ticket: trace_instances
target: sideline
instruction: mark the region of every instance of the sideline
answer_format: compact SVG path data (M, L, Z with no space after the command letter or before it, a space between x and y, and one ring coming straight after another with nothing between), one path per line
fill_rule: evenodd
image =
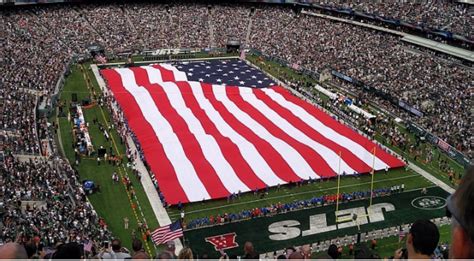
M316 192L320 192L334 190L338 187L333 187L331 188L327 188L315 190L300 192L296 193L292 193L285 195L276 196L270 197L266 197L263 199L252 200L248 201L231 204L227 204L223 206L220 206L203 209L195 210L187 212L185 214L198 213L204 211L219 209L223 208L236 206L241 205L245 205L249 203L253 203L263 201L282 198L291 197L296 195L311 194ZM375 183L379 183L388 181L392 181L406 179L413 179L413 176L405 176L380 180L373 181ZM340 188L346 188L355 187L363 185L371 184L371 182L363 182L365 183L360 183L353 185L348 185L340 186ZM178 213L174 213L169 216L178 216ZM406 192L414 190L418 189L413 189L411 190L406 190ZM421 175L418 177L423 178Z
M413 162L409 161L408 162L408 167L417 173L421 175L447 192L451 194L454 193L455 189L454 189L448 185L432 175L415 164Z
M141 223L140 219L137 213L133 198L129 191L127 189L125 183L121 182L126 192L132 211L137 222L137 224ZM89 76L87 74L87 69L82 65L80 65L81 72L86 83L86 85L91 94L95 94L93 87L89 80ZM117 168L121 181L124 177L128 177L127 169L122 165ZM139 202L138 197L135 196L135 201L140 213L142 220L147 223L146 219L142 210ZM97 106L100 110L105 126L109 129L109 122L108 122L103 109L101 106ZM117 144L112 134L110 136L113 145L117 154L120 155L120 152L117 146ZM150 256L154 256L149 245L148 241L144 241L145 248ZM156 254L156 246L153 244L154 249Z
M163 206L156 190L151 180L150 175L139 157L135 161L137 164L137 168L142 174L140 181L146 194L152 208L154 214L160 226L168 225L172 223L170 218L168 214ZM104 80L101 76L98 69L97 65L91 63L91 68L95 76L99 86L102 92L107 93L106 85ZM133 154L136 150L136 147L131 137L128 134L126 142L127 142ZM176 254L184 247L179 239L175 239L174 241L176 249Z
M235 221L228 223L215 224L211 225L197 227L185 230L186 231L191 231L211 228L217 226L226 225L232 223L236 224L241 222L245 222L253 219L268 218L295 212L297 212L305 210L311 210L322 207L330 206L334 206L337 204L328 204L326 205L316 206L287 211L288 212L280 213L268 216L262 216L251 218L247 218ZM407 193L416 191L420 191L423 189L421 188L415 188L413 189L405 190L402 192L396 194L398 194ZM355 199L349 202L345 202L344 204L350 203L351 202L355 202L359 201L360 202L368 200L366 199L368 198L363 198L361 199ZM424 187L427 189L434 188L438 188L436 187L438 186L434 185L432 186ZM386 196L377 197L375 198L380 198L392 196L393 195L384 195Z

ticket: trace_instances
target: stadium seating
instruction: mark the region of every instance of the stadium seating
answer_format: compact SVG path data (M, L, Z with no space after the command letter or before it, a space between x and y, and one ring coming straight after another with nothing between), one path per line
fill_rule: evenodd
M119 4L95 4L26 6L21 8L1 8L0 36L2 44L0 55L0 149L6 156L0 167L0 173L5 214L2 221L9 228L2 228L2 241L12 240L18 235L20 226L31 223L39 235L49 239L48 244L52 246L71 231L80 231L77 235L81 240L95 239L98 243L111 237L106 223L100 218L86 199L77 175L69 165L58 157L55 150L47 161L35 160L21 163L12 156L18 154L40 156L41 139L54 140L54 129L45 117L37 117L35 107L44 99L50 99L61 76L67 71L73 58L87 55L86 46L97 43L105 47L107 53L111 58L123 52L185 47L193 48L224 47L229 37L237 37L248 47L318 72L329 67L403 99L425 113L424 117L413 116L377 98L368 96L352 85L337 80L333 82L361 96L366 100L372 100L403 118L415 121L471 157L473 152L470 100L474 74L472 69L461 65L458 60L400 42L398 37L342 23L336 23L323 19L295 13L292 8L277 6L255 5L220 5L182 4L123 3ZM443 27L472 38L473 17L464 6L442 1L429 4L412 4L409 8L402 4L369 2L350 7L369 13L388 13L415 23L427 23L436 27ZM15 203L19 200L44 200L52 211L44 212L34 209L23 213ZM319 249L327 249L331 242L327 241L320 244ZM34 189L24 190L22 184L30 184ZM437 225L446 220L436 220ZM386 234L396 234L394 229ZM53 223L46 226L47 220Z

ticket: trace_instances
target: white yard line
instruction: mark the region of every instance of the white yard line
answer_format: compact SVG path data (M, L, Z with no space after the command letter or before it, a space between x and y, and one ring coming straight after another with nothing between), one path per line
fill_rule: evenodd
M171 224L171 220L166 210L163 206L161 201L150 177L150 175L140 158L138 157L135 161L137 165L136 166L139 171L142 175L140 181L146 194L152 208L154 214L160 226L163 226ZM100 74L97 66L94 63L91 67L93 72L102 91L103 92L108 92L105 82ZM132 154L136 151L136 147L131 137L127 135L127 142L132 152ZM183 247L182 242L178 239L174 239L177 254Z
M409 161L408 167L412 169L414 171L427 179L441 188L447 192L452 194L455 190L451 187L437 178L432 175L416 165L413 162Z

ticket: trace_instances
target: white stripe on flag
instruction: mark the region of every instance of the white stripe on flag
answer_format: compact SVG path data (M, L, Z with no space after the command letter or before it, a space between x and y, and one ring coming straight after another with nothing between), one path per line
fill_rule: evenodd
M301 143L305 144L311 148L323 158L329 165L335 173L338 173L339 166L339 157L338 153L333 151L325 146L313 140L292 125L285 119L279 115L273 110L255 96L252 89L246 88L240 88L239 90L242 98L261 112L264 116L289 135ZM345 161L341 160L341 173L343 172L352 174L354 171Z
M308 177L315 178L320 178L313 170L299 153L291 146L282 140L274 136L265 128L237 106L228 98L225 89L221 86L217 85L213 85L213 92L217 100L218 100L243 124L253 131L256 135L265 140L286 160L288 164L299 177L306 180Z
M158 64L162 67L168 70L170 70L172 71L174 75L175 81L188 81L187 77L185 72L181 71L180 71L175 67L169 64Z
M181 233L176 233L168 234L168 236L158 240L155 240L155 242L159 242L159 244L162 244L178 238L183 236L183 235L182 231Z
M147 72L151 69L153 69L153 73L148 73L148 76L151 83L159 83L163 82L162 75L160 70L150 66L141 66L141 68L146 70Z
M152 239L156 245L162 244L170 241L183 236L183 232L182 229L180 229L172 232L168 230L169 231L159 232L160 236L158 238L156 235L151 237L153 238Z
M285 184L286 182L281 179L275 174L266 161L259 153L253 144L246 139L237 132L227 123L204 95L202 87L199 82L188 82L199 105L215 125L218 130L223 136L227 137L238 147L244 158L252 169L264 183L270 186L274 186L280 184ZM222 85L221 88L225 88Z
M169 236L180 235L182 234L182 229L181 229L174 231L171 232L168 228L167 230L161 231L151 236L154 241L162 241L165 239L171 237Z
M227 190L231 193L236 193L240 191L247 191L251 190L241 181L230 164L226 160L223 155L218 144L213 136L207 134L204 130L200 122L193 113L186 105L179 88L172 82L162 82L161 85L170 102L171 105L183 119L187 124L189 129L193 134L199 143L200 146L206 159L213 167ZM148 75L153 75L160 70L149 67L146 68ZM153 81L150 77L150 81L152 84L159 83Z
M364 162L369 166L372 166L373 162L373 152L368 151L364 147L345 136L338 133L331 128L327 126L322 123L316 118L311 115L299 106L293 103L288 101L280 94L271 89L262 89L270 98L282 106L289 109L294 115L302 120L315 130L317 131L327 138L337 143L341 146L346 148L351 151L356 155ZM388 165L381 160L376 156L375 163L375 170L385 169Z
M199 178L191 162L187 157L179 140L168 121L163 116L156 106L152 98L146 89L137 85L134 74L130 69L125 69L115 69L121 76L124 87L135 99L142 112L144 117L150 124L161 143L168 158L175 169L178 180L190 201L198 201L204 199L210 199L210 195L206 190L203 184Z

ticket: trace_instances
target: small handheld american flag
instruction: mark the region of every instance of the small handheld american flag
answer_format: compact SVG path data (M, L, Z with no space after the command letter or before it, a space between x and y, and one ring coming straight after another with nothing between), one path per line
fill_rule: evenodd
M152 239L155 244L158 245L162 244L183 236L183 231L180 220L178 220L173 223L156 229L156 230L152 232Z

